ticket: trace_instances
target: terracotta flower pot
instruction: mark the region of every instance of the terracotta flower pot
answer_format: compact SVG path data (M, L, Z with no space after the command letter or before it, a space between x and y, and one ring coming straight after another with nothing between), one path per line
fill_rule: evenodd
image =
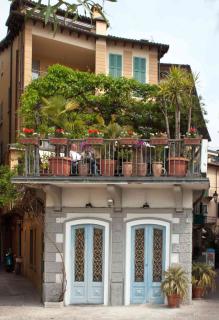
M26 145L39 145L39 138L37 137L23 137L25 138L20 138L19 141L19 143Z
M49 138L49 143L55 145L67 145L68 141L68 140L67 138L53 137L51 138Z
M134 145L138 143L138 138L126 137L122 138L120 138L119 143L122 145Z
M101 168L100 167L102 176L114 176L117 165L117 160L106 159L102 159L100 162Z
M137 163L137 176L146 176L147 172L147 164L145 163Z
M168 295L167 297L168 303L168 307L173 308L179 308L181 299L179 295L175 294L171 294L173 295Z
M49 159L49 171L52 175L59 176L68 176L70 175L71 167L71 159L67 157L55 157Z
M192 295L193 299L202 299L204 295L204 288L202 287L193 287L192 290Z
M189 160L183 157L172 157L168 159L169 161L169 172L168 172L170 176L186 176L186 175L188 168L188 162Z
M163 163L158 161L159 162L154 162L152 163L152 167L153 175L156 177L160 177L165 170L163 167Z
M86 140L87 143L90 144L98 145L99 144L103 144L104 139L101 137L88 137Z
M87 176L89 172L89 167L88 163L79 163L78 166L78 172L79 176Z
M152 137L154 138L150 138L150 144L153 145L168 145L168 138L166 137Z
M200 145L201 141L201 137L191 138L185 137L184 140L184 144L187 145Z
M130 176L132 176L133 167L132 162L124 162L123 165L123 175L127 177Z

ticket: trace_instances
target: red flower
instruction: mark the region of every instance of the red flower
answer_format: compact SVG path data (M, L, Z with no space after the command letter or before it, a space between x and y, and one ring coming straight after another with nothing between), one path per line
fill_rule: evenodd
M22 129L23 133L27 134L31 134L34 133L34 129L24 128Z
M196 133L197 132L196 128L192 127L191 127L189 131L191 133Z
M58 128L54 131L57 133L64 133L64 129L60 128Z

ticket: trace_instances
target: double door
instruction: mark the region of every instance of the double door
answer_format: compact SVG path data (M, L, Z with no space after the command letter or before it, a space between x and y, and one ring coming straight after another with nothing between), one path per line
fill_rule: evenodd
M85 224L87 225L79 225L72 227L72 261L71 284L71 304L102 304L104 299L104 229L102 226Z
M140 226L132 227L132 245L131 252L132 250L131 260L131 303L135 304L148 303L163 303L163 296L161 292L161 282L163 277L163 273L165 264L165 228L161 226L153 225L142 225Z

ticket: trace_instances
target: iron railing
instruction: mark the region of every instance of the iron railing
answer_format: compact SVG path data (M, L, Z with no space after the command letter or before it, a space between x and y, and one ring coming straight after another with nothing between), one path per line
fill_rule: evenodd
M18 175L25 176L96 176L111 176L118 177L122 176L133 177L148 177L152 176L157 177L164 176L200 176L201 150L201 144L192 145L185 144L183 140L171 140L164 142L146 140L124 139L126 138L114 139L80 139L53 138L28 141L22 138L23 150L23 155L20 156L19 163Z

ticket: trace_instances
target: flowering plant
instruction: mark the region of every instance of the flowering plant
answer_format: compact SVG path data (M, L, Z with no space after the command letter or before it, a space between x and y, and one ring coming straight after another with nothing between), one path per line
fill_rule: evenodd
M68 137L69 133L68 132L64 132L66 131L62 128L61 128L52 127L48 129L48 136L51 137L60 137L58 138L64 137Z
M187 133L186 131L186 137L191 138L195 138L199 137L199 135L196 128L195 127L191 127Z
M156 137L159 138L157 137L162 138L167 138L167 133L166 132L162 132L158 131L159 132L151 133L150 134L151 139L152 138Z
M33 128L22 128L22 130L23 131L19 132L19 136L21 137L25 137L38 136L38 133L36 132L35 131Z
M89 129L88 132L88 136L91 137L103 137L103 133L102 133L97 129Z
M120 134L121 137L136 138L138 137L138 134L131 129L123 128L123 129Z

